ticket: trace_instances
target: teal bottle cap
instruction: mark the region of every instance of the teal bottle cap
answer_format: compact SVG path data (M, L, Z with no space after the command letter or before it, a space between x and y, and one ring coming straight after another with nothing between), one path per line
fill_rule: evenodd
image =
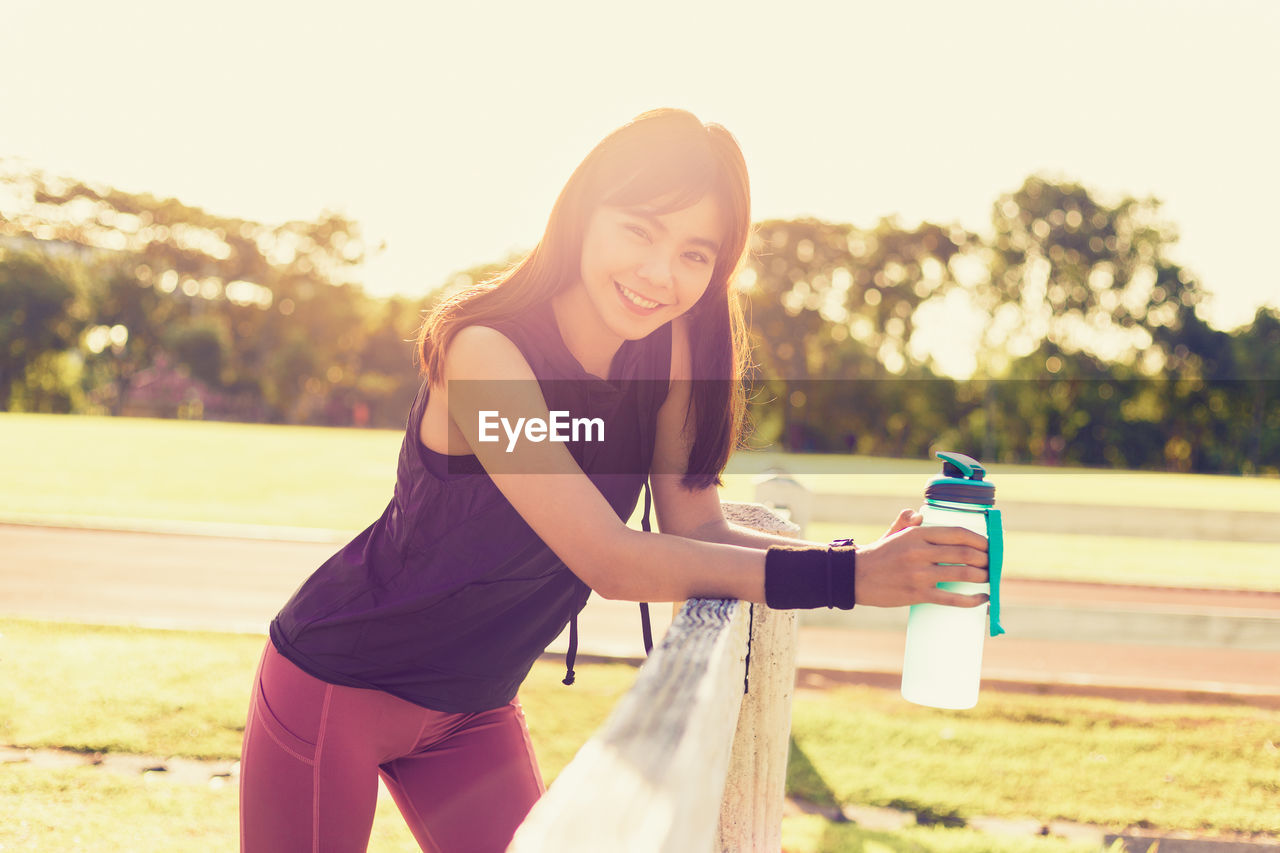
M986 472L983 466L977 461L966 455L949 451L941 451L936 453L937 458L944 460L943 472L944 476L959 479L970 479L979 481L983 480Z
M996 497L994 485L984 480L986 469L977 461L968 456L956 452L944 451L935 455L944 462L942 476L930 480L925 492L926 500L992 506Z

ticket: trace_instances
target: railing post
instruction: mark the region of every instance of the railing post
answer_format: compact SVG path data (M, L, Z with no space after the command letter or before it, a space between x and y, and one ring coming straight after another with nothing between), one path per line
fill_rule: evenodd
M508 849L517 853L594 853L598 850L681 853L714 849L740 851L779 850L794 678L795 612L770 612L765 607L735 600L695 599L687 602L605 724L590 738L523 822ZM726 517L735 524L768 532L794 535L795 527L758 504L725 504Z
M781 846L781 824L790 738L791 708L794 693L797 632L796 611L775 611L762 604L751 605L749 648L746 678L747 691L740 708L721 809L718 850L725 851L779 850ZM774 534L795 536L800 528L755 504L724 504L725 517L736 524Z
M809 523L814 520L815 496L808 488L790 475L779 469L773 469L755 480L754 498L757 502L785 513L789 521L796 525L793 535L802 537Z

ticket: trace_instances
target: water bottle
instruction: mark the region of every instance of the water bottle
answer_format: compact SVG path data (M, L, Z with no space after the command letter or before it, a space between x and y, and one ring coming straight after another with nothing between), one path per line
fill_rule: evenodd
M932 479L926 488L925 501L920 510L924 526L962 527L988 538L989 583L945 582L937 584L942 589L967 594L989 593L989 604L971 608L924 603L911 606L907 630L901 691L904 698L914 703L944 709L965 709L975 707L978 698L982 652L989 608L991 636L1005 633L1000 624L1000 578L1003 553L1003 535L999 510L993 509L995 488L984 479L986 472L980 463L960 453L940 452L936 455L944 461L942 476Z

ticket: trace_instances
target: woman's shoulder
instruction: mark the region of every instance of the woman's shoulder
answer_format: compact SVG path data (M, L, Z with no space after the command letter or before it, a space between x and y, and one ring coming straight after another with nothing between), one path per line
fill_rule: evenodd
M475 323L463 326L456 331L450 346L460 344L465 347L471 347L479 345L497 345L501 346L504 341L509 344L513 342L508 332L493 325Z
M521 349L509 334L490 325L472 324L459 329L454 335L447 349L444 362L444 374L446 379L472 379L527 378L532 375L532 371Z

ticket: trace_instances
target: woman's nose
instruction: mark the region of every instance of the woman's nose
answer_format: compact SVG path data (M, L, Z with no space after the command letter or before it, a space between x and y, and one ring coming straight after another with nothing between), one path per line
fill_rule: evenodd
M658 251L653 251L646 256L637 273L653 286L660 288L670 288L673 284L673 264L666 252Z

